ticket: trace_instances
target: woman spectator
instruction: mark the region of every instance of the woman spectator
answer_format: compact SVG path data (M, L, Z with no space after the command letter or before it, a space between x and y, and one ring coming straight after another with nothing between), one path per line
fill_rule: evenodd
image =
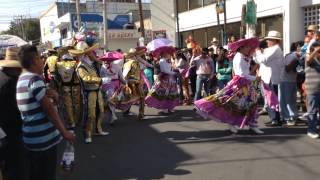
M184 99L184 105L190 105L191 103L191 99L189 89L189 78L187 77L187 73L189 66L187 58L184 55L181 51L178 51L176 54L175 64L175 68L178 69L178 70L180 74L180 78L179 78L181 82Z
M222 50L221 50L219 55L217 59L216 66L215 65L216 69L217 84L219 89L223 89L226 85L232 78L232 63L228 60L226 56L227 55L227 51L228 50L224 49Z
M301 42L296 42L292 44L290 49L292 53L287 54L283 62L283 66L281 70L280 79L281 80L280 85L280 104L281 114L285 121L289 126L295 125L295 123L297 116L297 110L296 103L297 95L296 97L297 91L297 76L296 67L298 63L298 61L301 55L301 48L304 44Z

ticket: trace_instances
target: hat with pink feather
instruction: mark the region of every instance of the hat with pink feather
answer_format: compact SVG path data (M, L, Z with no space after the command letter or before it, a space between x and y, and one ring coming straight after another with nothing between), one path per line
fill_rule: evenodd
M116 51L111 51L113 52L107 52L102 56L98 58L99 60L107 62L111 62L119 59L123 59L123 54L120 53Z

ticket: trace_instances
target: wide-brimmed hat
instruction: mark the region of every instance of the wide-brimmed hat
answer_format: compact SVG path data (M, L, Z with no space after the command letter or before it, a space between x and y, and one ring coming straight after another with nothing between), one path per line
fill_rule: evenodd
M18 60L18 56L19 48L17 47L8 47L6 50L6 55L4 60L0 60L0 67L4 67L17 68L21 68L21 65L19 61Z
M125 54L126 58L130 58L134 56L141 56L146 53L146 48L141 48L137 47L139 48L130 48L128 53Z
M281 36L280 32L276 31L269 31L267 37L263 38L266 39L270 39L281 40Z
M112 51L114 52L108 52L106 53L102 56L98 58L98 59L102 61L111 62L116 60L121 59L123 58L123 54L120 53L116 51Z
M318 31L318 27L315 25L309 25L307 29L309 31Z
M90 47L86 42L82 41L81 41L77 43L74 49L71 49L67 51L73 55L82 55L86 53L94 50L98 48L100 46L97 43L93 45Z
M241 39L233 43L228 44L228 46L229 50L235 52L240 48L244 46L248 46L253 50L259 46L259 42L258 38L254 37L253 38L243 39Z
M217 43L218 42L217 38L213 37L211 43Z
M171 54L171 55L176 52L176 49L174 47L170 46L164 46L159 48L158 48L155 50L154 50L152 54L156 57L159 57L161 54L166 53Z
M64 46L66 47L61 47L57 49L58 54L61 58L63 55L70 53L68 51L74 48L73 46Z

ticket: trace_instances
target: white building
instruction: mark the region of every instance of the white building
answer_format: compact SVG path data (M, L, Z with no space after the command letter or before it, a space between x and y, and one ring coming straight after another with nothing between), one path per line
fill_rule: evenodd
M111 50L114 50L119 48L125 51L132 47L136 46L141 35L136 25L135 27L135 22L139 20L138 11L138 4L133 0L111 0L107 2L108 31L107 48ZM78 26L77 25L75 3L69 3L55 2L40 16L40 20L42 43L54 47L63 45L66 41L72 37ZM98 35L101 46L103 42L103 18L102 16L103 6L101 1L93 0L89 1L87 0L86 3L80 3L81 21L86 26L88 30L94 30ZM150 3L145 3L142 8L145 20L150 18ZM147 31L146 35L151 39L151 35L150 31Z
M178 39L180 39L181 46L185 46L184 41L189 34L193 35L194 39L200 43L203 47L210 45L210 41L214 37L218 38L221 27L218 27L217 17L215 8L217 0L152 0L151 7L151 16L153 31L165 30L169 38L175 41L178 47ZM295 41L302 40L305 34L305 30L308 25L313 24L320 26L320 0L255 0L257 7L257 13L258 23L256 27L257 37L264 37L270 29L280 31L283 37L283 44L284 52L289 52L290 44ZM226 20L227 24L227 35L230 36L232 35L240 39L240 29L242 9L242 5L248 1L246 0L226 0L226 12L227 16ZM220 24L224 24L223 15L220 15ZM179 22L177 23L176 12L178 11ZM178 38L178 29L179 31L180 38ZM179 23L179 29L177 26ZM178 9L176 8L178 4Z

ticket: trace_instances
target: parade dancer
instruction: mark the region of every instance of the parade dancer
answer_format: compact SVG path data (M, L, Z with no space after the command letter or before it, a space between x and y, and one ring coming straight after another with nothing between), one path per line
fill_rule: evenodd
M93 126L95 123L95 130L98 135L108 135L108 133L103 131L101 125L103 119L104 111L104 105L102 95L100 89L101 82L104 84L110 81L109 77L101 78L99 75L100 64L93 53L93 50L99 46L95 43L93 46L89 47L87 43L83 41L81 41L76 44L75 49L69 50L72 55L78 56L80 63L76 70L81 82L84 104L84 117L85 143L92 143L92 136Z
M69 128L74 129L79 120L80 114L80 104L81 100L80 93L80 82L78 77L76 74L76 70L78 63L68 52L68 49L71 49L71 47L62 47L58 49L59 55L60 56L61 56L60 60L56 63L56 69L57 79L59 82L59 92L61 92L64 105L64 108L68 125L69 125Z
M140 56L144 55L145 51L144 49L135 49L131 48L126 56L127 61L124 65L123 72L123 76L127 83L127 88L123 90L126 91L130 90L130 99L128 100L123 101L122 104L126 104L131 105L139 101L139 113L138 118L140 119L144 119L145 94L143 89L144 79L142 75L143 72L141 67L141 63L143 63L147 64L147 62L143 60ZM128 110L131 109L129 105Z
M58 61L59 60L57 51L54 49L48 49L47 52L48 57L45 62L44 69L44 73L47 85L52 88L55 89L59 88L58 87L57 81L58 81L56 76L57 74L56 68L56 64Z
M109 77L112 81L107 83L102 84L102 90L104 93L107 104L108 107L111 112L112 116L111 117L110 124L111 124L115 123L113 122L118 119L116 115L115 110L117 106L117 103L113 100L117 98L118 98L119 92L121 88L121 84L125 85L126 81L124 80L122 72L122 68L124 63L123 56L121 53L117 52L108 52L98 59L104 62L101 69L100 74L101 77ZM117 107L120 108L121 110L121 107Z
M156 55L160 55L160 63L159 61L161 73L160 74L160 78L158 82L155 82L155 86L152 89L148 95L145 100L145 102L149 107L153 107L154 108L164 110L165 113L170 113L175 107L179 105L179 97L177 89L176 76L177 73L173 71L172 66L170 61L171 59L172 54L174 53L175 49L171 47L161 47L160 49L156 50L155 50L154 54Z
M265 133L257 127L257 93L255 88L260 80L260 77L254 76L256 70L256 66L250 69L250 63L252 54L259 44L258 38L251 38L249 39L244 39L228 45L231 51L237 52L233 60L234 76L232 80L221 90L217 93L208 97L199 100L195 102L195 109L200 115L207 119L212 119L216 121L229 124L231 132L237 133L238 127L242 128L247 124L253 132L257 134L261 134Z

